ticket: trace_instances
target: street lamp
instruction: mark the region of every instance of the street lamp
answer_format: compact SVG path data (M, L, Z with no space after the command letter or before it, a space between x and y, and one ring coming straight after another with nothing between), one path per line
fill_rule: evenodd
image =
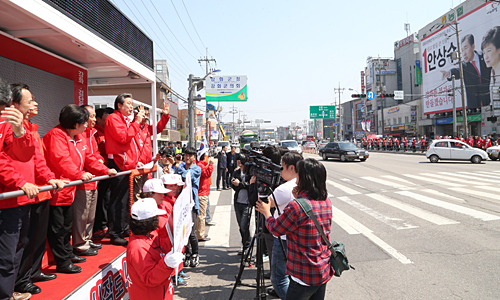
M195 117L194 115L195 111L194 98L193 93L196 86L199 90L203 88L202 82L209 76L217 72L222 71L218 69L212 71L207 74L202 78L196 77L191 73L188 78L189 83L188 94L188 112L189 134L188 145L191 147L195 147L194 128ZM202 100L202 98L198 98L195 100Z

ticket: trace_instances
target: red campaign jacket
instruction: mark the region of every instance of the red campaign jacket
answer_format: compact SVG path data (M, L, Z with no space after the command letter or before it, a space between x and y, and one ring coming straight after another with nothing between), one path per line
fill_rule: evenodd
M476 144L475 142L476 146L477 147L481 147L483 142L484 141L480 138L476 139Z
M54 172L57 178L62 179L66 179L71 181L80 180L82 175L85 173L84 169L95 175L107 175L109 169L105 165L98 161L96 157L91 153L90 148L85 139L80 135L76 135L74 141L71 136L59 125L49 131L43 138L44 150L46 157L48 167ZM71 205L74 199L76 187L68 187L56 193L50 201L50 205L57 206L64 206Z
M393 147L391 146L393 146L393 141L391 140L387 141L389 142L389 146Z
M18 138L14 137L11 125L0 118L0 152L4 151L10 156L14 159L24 162L29 161L33 156L35 152L35 141L31 132L32 131L27 130L23 136Z
M474 139L470 138L469 138L467 142L469 146L470 145L472 148L474 145Z
M151 137L153 133L153 126L149 124L145 124L140 130L136 138L136 142L139 148L139 156L140 154L139 162L146 164L152 161L152 146ZM170 118L169 115L162 114L161 118L157 124L157 134L161 133L167 124Z
M107 154L105 146L105 136L104 129L100 126L97 123L94 128L96 129L96 132L94 136L96 140L98 146L98 150L100 154L104 159L106 166L108 161L107 157Z
M417 139L413 139L412 145L415 146L416 146L417 141L415 140Z
M485 148L485 149L492 146L491 140L489 139L484 139L483 142L483 148Z
M37 147L40 151L45 161L42 140L37 130L39 126L37 124L31 123L27 120L24 120L24 127L32 133L34 138L37 142L38 143L38 147ZM42 202L48 200L53 197L52 196L52 192L48 191L44 192L40 192L36 198L34 199L34 203Z
M379 140L377 140L377 145L380 146L381 141Z
M169 253L172 248L170 240L164 237L164 234L158 234L164 227L150 233L149 237L142 235L131 235L127 248L127 264L129 277L128 280L129 286L128 290L130 299L173 299L173 287L172 278L175 273L174 269L167 266L164 261L164 256Z
M386 140L383 140L383 146L386 146Z
M83 139L85 139L86 142L89 148L91 154L100 162L104 165L105 160L101 155L98 150L98 146L95 137L97 130L92 128L87 127L86 131L81 135ZM85 184L79 185L75 188L78 190L96 190L97 188L98 182L96 181L96 182L87 183ZM85 168L84 167L84 171L86 171L91 173L93 173Z
M105 130L105 145L109 160L109 155L113 155L114 162L115 162L121 171L129 170L137 167L139 148L135 140L135 137L140 130L140 125L136 122L131 122L127 125L126 117L118 111L116 109L115 112L109 115L106 120Z
M201 169L201 173L199 186L198 195L201 196L206 196L210 194L210 187L211 183L210 181L213 171L213 165L203 161L199 161L196 163Z
M0 161L9 163L14 170L15 175L25 182L19 186L6 185L0 184L0 193L15 191L22 187L27 182L39 185L40 186L47 185L48 181L55 178L54 173L48 168L42 155L38 147L38 144L35 140L35 155L27 162L21 162L11 158L5 153L0 153ZM28 197L24 195L19 197L2 200L0 202L0 209L12 208L35 203L36 199L28 199ZM5 175L0 172L0 176ZM11 173L9 176L13 176Z
M401 145L400 144L400 142L397 138L395 141L397 146Z

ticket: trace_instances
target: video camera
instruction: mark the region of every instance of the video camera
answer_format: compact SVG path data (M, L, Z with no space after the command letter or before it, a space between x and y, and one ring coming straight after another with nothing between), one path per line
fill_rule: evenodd
M240 161L244 164L243 173L250 176L255 176L257 180L269 186L273 190L281 184L281 175L282 167L274 163L270 159L266 157L261 153L255 150L247 149L244 148L240 150L245 156L244 160Z

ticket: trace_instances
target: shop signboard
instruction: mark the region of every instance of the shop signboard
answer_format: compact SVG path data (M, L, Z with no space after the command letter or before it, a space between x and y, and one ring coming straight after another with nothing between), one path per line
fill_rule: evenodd
M392 126L392 131L403 131L405 130L405 126L403 125L399 125L397 126Z
M231 75L227 76L214 76L207 80L206 87L206 101L247 101L247 76L237 75Z
M459 91L461 83L457 66L457 61L451 59L451 54L458 50L456 38L449 38L456 34L455 26L442 24L440 28L428 35L424 35L421 40L422 78L424 98L422 100L424 114L431 114L450 111L453 109L453 98L450 92L453 86L451 75L455 75L455 85ZM464 76L466 96L466 106L470 109L490 105L490 70L483 60L481 42L500 22L500 11L497 4L488 2L464 14L458 14L458 20L460 24L460 37L471 35L475 42L468 46L476 52L475 58L481 62L478 70L468 61L464 61ZM456 93L455 105L458 110L462 109L462 99L460 93ZM456 20L453 13L453 19L450 15L444 23ZM468 38L463 44L470 43ZM464 59L468 58L464 54ZM478 86L477 82L481 82Z
M398 112L399 110L399 106L395 106L395 107L388 108L388 112L389 114L391 113Z

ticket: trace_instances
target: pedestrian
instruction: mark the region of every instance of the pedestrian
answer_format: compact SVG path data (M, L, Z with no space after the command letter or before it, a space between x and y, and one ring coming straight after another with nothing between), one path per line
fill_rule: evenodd
M174 174L175 172L172 166L175 162L172 151L167 147L165 146L159 150L158 157L159 157L158 161L157 170L158 174L157 177L160 178L165 174Z
M159 233L166 228L159 228L159 216L166 214L166 211L159 209L155 200L151 198L140 199L132 205L131 210L130 229L133 234L127 247L127 268L129 276L127 278L129 285L128 289L129 299L134 300L144 299L153 300L173 299L173 287L172 278L175 274L175 269L182 261L182 253L173 251L172 243L168 237Z
M238 223L241 240L242 245L238 255L242 255L250 245L251 237L249 230L249 225L251 209L248 198L249 178L243 171L243 165L241 161L244 157L241 155L236 158L237 168L234 170L233 177L231 182L231 186L234 191L234 195L233 202L237 223Z
M129 120L133 110L133 105L132 94L128 93L122 93L116 97L114 104L115 111L107 117L105 128L106 150L108 157L108 167L115 169L119 172L128 170L144 166L139 160L138 146L135 139L141 129L140 125L144 116L144 110L139 110L133 121ZM128 236L129 196L129 183L128 176L121 176L109 179L111 188L110 197L110 201L108 209L108 232L112 244L117 245L126 246L128 242L124 237Z
M492 146L491 140L491 136L487 136L483 141L483 147L482 147L486 152L486 149Z
M230 185L231 179L233 176L234 169L236 168L236 159L239 154L237 153L236 152L236 148L235 146L231 146L231 150L228 154L227 152L227 170L226 179L227 187L231 186Z
M407 152L408 146L408 141L407 137L404 137L404 151Z
M218 154L218 159L217 176L216 187L217 185L217 190L220 191L220 183L222 179L222 183L223 189L228 189L226 178L226 172L228 171L227 166L227 156L226 154L227 146L223 146L221 150Z
M89 181L96 175L108 175L112 176L117 174L116 170L107 168L103 163L99 161L91 151L86 139L81 136L86 130L89 113L86 109L70 103L61 110L59 118L60 124L48 132L43 139L44 152L48 167L55 173L56 178L74 181L78 180ZM83 270L79 267L74 265L73 262L81 262L86 259L73 254L70 238L73 225L73 204L76 187L68 187L54 195L50 201L48 241L57 265L56 271L62 273L78 273Z
M211 240L205 232L205 221L209 207L209 199L210 193L211 177L213 172L213 168L214 160L211 158L209 158L208 151L208 145L205 140L201 145L200 149L197 153L197 163L196 163L201 170L200 180L198 194L200 208L197 216L195 232L197 237L198 241L205 242Z
M388 142L389 150L393 151L391 150L393 150L393 142L392 138L388 138Z
M98 254L98 249L102 249L102 245L92 241L92 237L97 203L97 182L79 184L76 188L73 205L73 219L72 238L73 252L78 256L92 256ZM88 105L82 105L81 107L87 110L89 114L85 131L81 134L81 138L84 139L87 146L87 151L94 156L97 161L104 165L105 159L100 155L95 137L97 130L94 129L96 122L96 114L93 108ZM83 171L89 171L85 167Z
M198 192L201 174L201 168L195 164L197 152L194 148L188 147L184 152L184 163L178 166L176 173L182 176L183 180L186 180L187 173L190 172L191 178L192 194L194 205L191 212L193 223L188 243L186 247L185 255L184 266L197 267L199 264L199 251L198 240L195 233L197 216L200 212Z
M417 137L414 137L412 141L412 146L414 154L416 152L417 142Z
M331 252L322 240L321 236L313 222L300 207L296 201L291 201L277 220L271 215L270 204L259 200L255 209L263 214L266 220L266 227L276 236L287 235L287 259L286 268L291 280L284 300L311 299L324 299L326 292L326 284L334 276L334 271L330 264ZM314 214L327 237L329 237L332 223L332 207L326 187L327 176L325 167L317 161L309 158L298 162L297 166L298 180L293 192L295 198L302 198L310 205Z
M422 135L420 145L421 151L423 154L426 150L426 139L424 135L423 137Z

